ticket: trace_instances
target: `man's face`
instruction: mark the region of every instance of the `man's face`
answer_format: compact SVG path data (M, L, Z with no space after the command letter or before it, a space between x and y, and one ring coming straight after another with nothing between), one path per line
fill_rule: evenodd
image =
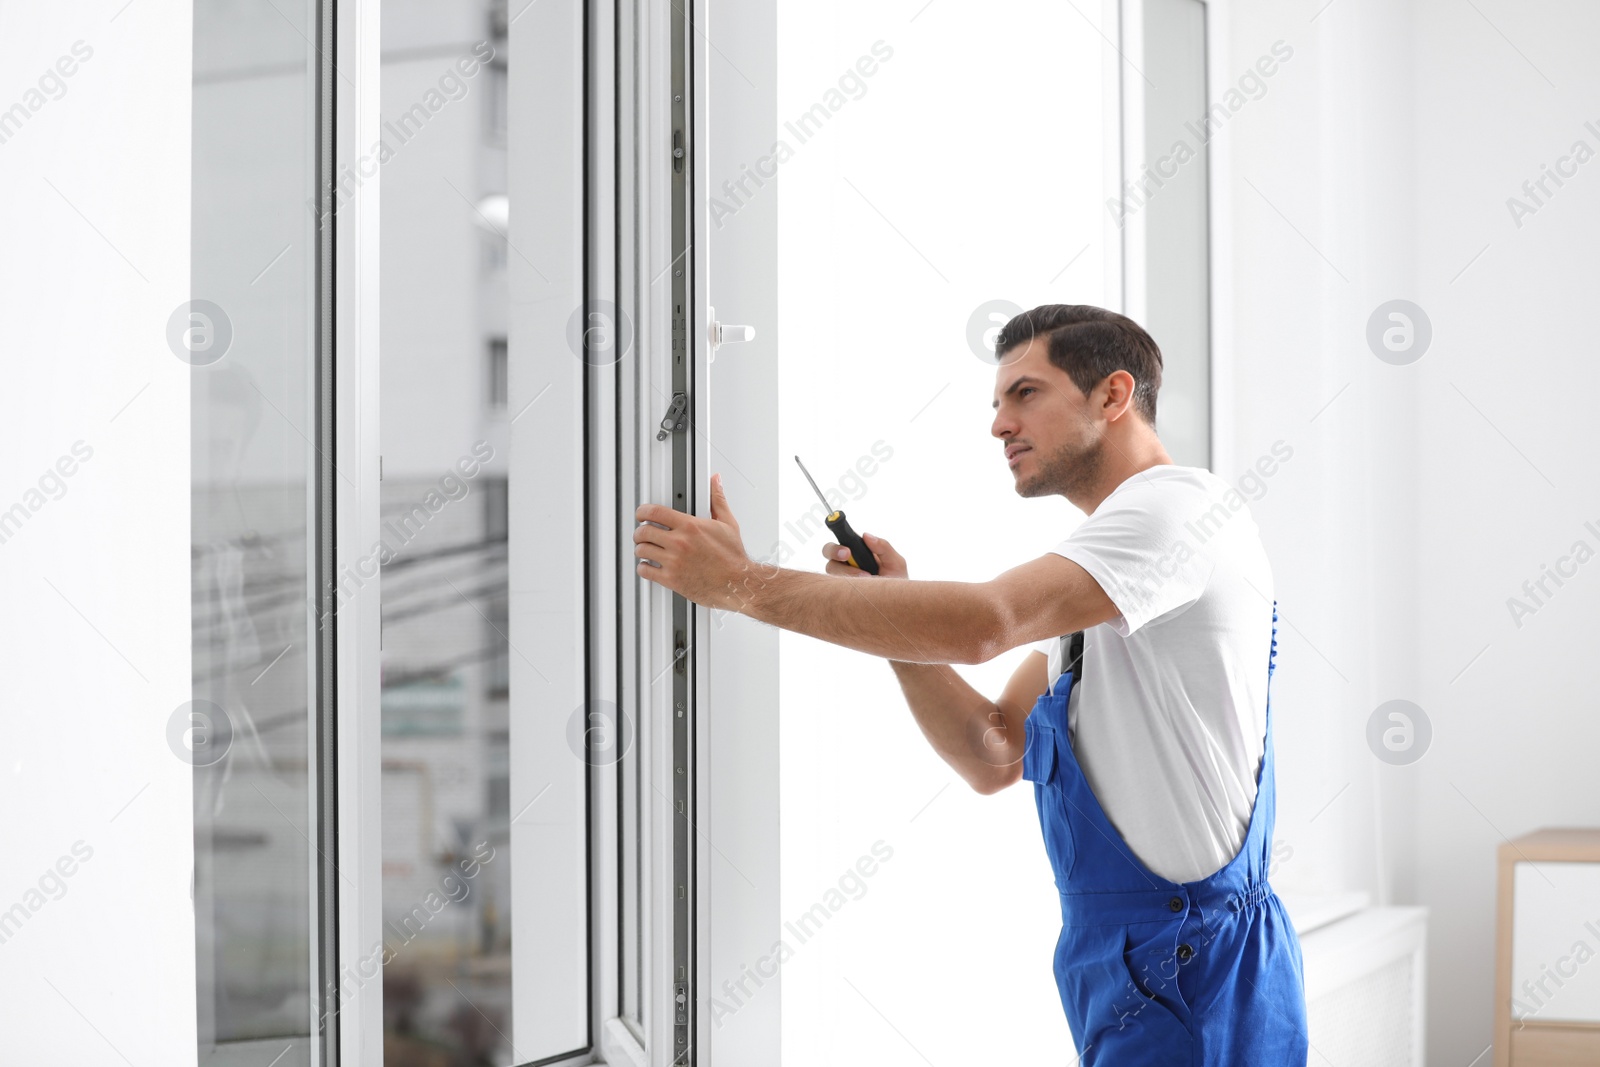
M1065 373L1048 360L1046 338L1039 337L1007 353L997 371L994 401L996 414L990 432L1003 442L1006 460L1019 496L1065 495L1069 500L1083 498L1097 484L1105 461L1105 442L1094 420L1089 417L1089 400Z

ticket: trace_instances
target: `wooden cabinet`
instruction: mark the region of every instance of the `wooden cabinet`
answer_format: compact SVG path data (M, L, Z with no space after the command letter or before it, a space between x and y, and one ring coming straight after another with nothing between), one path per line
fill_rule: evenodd
M1498 849L1498 885L1494 1067L1570 1067L1600 1064L1600 829L1557 828L1537 831L1507 842Z

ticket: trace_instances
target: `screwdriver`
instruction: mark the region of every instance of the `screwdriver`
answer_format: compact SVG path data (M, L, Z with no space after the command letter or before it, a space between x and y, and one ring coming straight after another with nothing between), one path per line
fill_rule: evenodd
M852 557L846 562L873 575L879 574L879 565L870 549L849 525L842 511L832 510L825 521L827 527L841 545L849 549ZM832 508L796 454L794 458L813 489L826 507Z

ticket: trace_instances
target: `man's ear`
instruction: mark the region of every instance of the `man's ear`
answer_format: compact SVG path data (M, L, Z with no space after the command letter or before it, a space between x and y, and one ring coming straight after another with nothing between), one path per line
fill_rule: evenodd
M1119 368L1108 375L1095 389L1104 387L1106 391L1106 400L1100 405L1109 420L1119 418L1126 412L1132 409L1133 394L1137 384L1130 372Z

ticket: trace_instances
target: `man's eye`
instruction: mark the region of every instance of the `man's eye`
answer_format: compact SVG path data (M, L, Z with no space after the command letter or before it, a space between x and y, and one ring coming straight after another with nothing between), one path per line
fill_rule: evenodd
M1033 387L1024 387L1019 391L1019 395L1023 395L1037 390Z

